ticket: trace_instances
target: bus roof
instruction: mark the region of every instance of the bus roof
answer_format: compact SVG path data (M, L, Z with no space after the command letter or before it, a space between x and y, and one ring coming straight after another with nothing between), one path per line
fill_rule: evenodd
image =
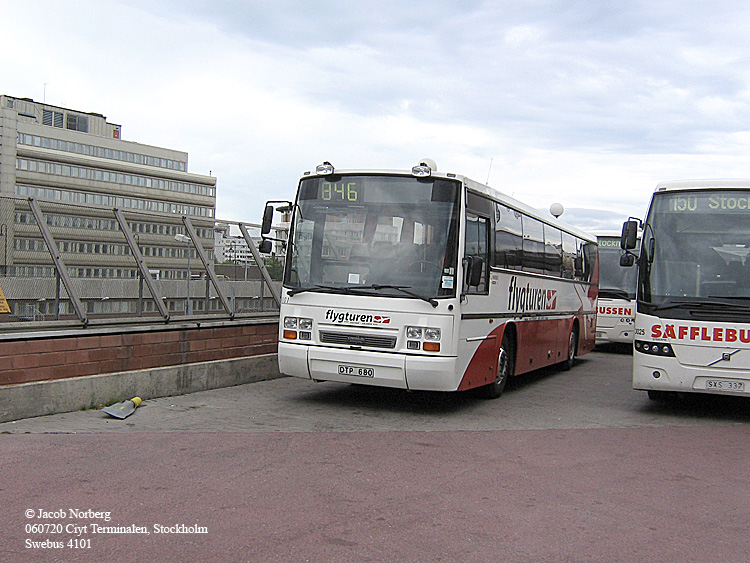
M701 189L740 188L750 189L750 179L729 179L691 179L666 181L658 183L655 189L655 192Z
M544 213L494 188L471 179L465 176L448 172L442 172L433 170L430 177L462 181L471 190L481 193L514 209L548 224L555 226L571 234L592 242L596 242L596 236L581 230L559 219ZM336 169L336 174L361 175L396 175L413 177L410 170L361 169L360 169ZM301 178L305 179L315 177L326 177L323 175L310 172L305 172Z

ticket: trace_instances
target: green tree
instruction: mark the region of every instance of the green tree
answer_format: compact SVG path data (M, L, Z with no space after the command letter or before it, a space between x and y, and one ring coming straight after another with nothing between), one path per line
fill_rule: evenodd
M272 279L279 282L282 278L283 272L283 262L279 258L271 256L272 257L265 257L264 260L265 265Z

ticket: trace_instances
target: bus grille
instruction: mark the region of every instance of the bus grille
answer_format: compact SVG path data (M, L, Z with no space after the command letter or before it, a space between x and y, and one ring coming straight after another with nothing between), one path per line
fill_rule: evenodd
M396 345L396 337L382 336L360 335L322 331L319 332L320 342L353 346L361 346L378 348L393 349Z

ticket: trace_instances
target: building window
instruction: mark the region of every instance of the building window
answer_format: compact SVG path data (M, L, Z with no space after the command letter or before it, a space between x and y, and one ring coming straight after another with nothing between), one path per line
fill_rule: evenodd
M67 129L84 132L88 132L88 116L79 115L72 113L67 113Z
M60 128L64 127L63 126L63 114L59 112L55 112L50 110L44 109L43 112L43 124L48 126L52 126Z

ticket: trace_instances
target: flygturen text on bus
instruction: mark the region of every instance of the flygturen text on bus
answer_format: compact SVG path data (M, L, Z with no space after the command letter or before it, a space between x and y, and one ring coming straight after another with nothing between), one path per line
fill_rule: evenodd
M509 377L556 363L570 369L576 357L594 348L598 271L596 239L477 182L455 174L437 172L434 162L426 159L408 171L337 170L327 162L301 177L295 202L271 202L291 216L281 302L278 359L281 373L319 381L334 381L415 390L452 391L479 388L489 398L501 394ZM275 206L268 205L261 230L268 239ZM260 245L268 252L270 240Z

